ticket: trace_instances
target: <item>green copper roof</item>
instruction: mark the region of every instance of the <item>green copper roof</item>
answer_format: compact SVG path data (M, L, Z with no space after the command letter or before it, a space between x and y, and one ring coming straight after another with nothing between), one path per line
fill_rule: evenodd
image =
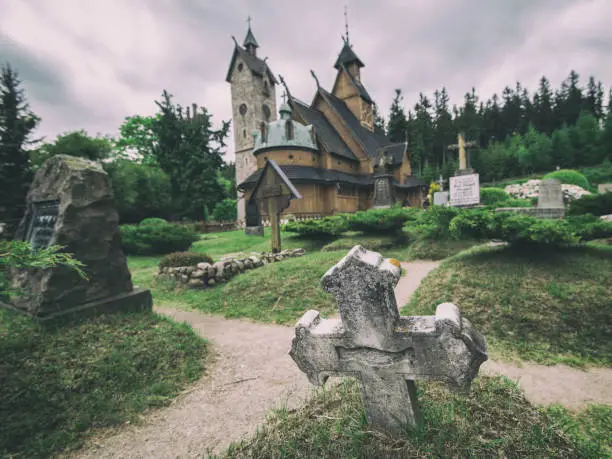
M261 130L253 132L254 142L253 154L260 150L277 147L284 147L303 148L317 150L317 145L313 138L313 125L305 126L291 119L291 109L288 104L283 103L280 108L280 120L265 124L265 138L262 139L262 134ZM288 134L293 137L288 139Z
M247 34L244 41L243 45L245 48L249 45L251 45L255 47L259 47L259 46L252 32L250 27L249 26Z

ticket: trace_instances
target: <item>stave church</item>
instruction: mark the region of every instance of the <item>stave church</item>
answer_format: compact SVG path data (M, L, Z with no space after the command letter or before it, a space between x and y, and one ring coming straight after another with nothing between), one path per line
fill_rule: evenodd
M234 48L226 78L231 87L232 111L236 161L236 181L238 189L238 221L244 222L251 193L267 161L274 160L301 195L301 199L293 200L283 214L303 218L318 217L379 207L388 207L396 203L406 206L422 207L426 194L425 183L412 175L407 143L393 143L374 124L374 102L363 84L361 72L364 64L354 51L347 34L343 38L343 45L333 67L338 71L330 92L322 87L313 71L316 88L312 101L307 103L294 97L283 78L274 74L266 60L258 56L259 45L249 23L248 30L242 46L234 38ZM276 91L282 85L284 90L284 100L277 112Z

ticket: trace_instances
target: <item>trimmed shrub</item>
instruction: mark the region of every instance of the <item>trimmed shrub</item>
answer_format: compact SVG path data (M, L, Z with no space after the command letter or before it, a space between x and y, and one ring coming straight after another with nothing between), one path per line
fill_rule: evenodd
M409 235L411 239L438 239L436 240L455 238L449 231L449 225L453 218L457 216L462 211L456 207L433 206L427 210L419 212L414 220L407 222L404 226L404 231Z
M586 190L590 190L591 188L590 184L587 179L584 175L577 171L568 169L565 169L552 172L544 176L541 180L552 179L556 179L560 180L562 184L570 184L578 186Z
M357 212L348 216L348 226L350 230L376 234L384 232L390 232L399 231L407 221L415 221L422 212L421 209L394 207L386 209L373 209Z
M491 208L519 207L533 207L537 202L537 198L535 198L535 203L529 199L509 198L505 200L498 202L493 206L488 206Z
M612 222L607 222L590 214L584 214L586 215L572 216L566 218L567 223L571 226L575 234L583 241L612 238Z
M163 268L166 267L173 267L194 266L198 264L203 262L212 264L213 262L212 258L206 254L194 252L174 252L164 256L159 263L159 267Z
M212 219L216 221L235 221L237 218L237 201L233 199L224 199L216 204L213 210L212 215Z
M506 201L511 198L503 189L495 188L489 188L485 187L480 189L480 198L481 204L486 205L496 205L500 202Z
M335 215L316 220L293 221L286 223L283 227L283 231L296 233L301 235L315 237L324 237L337 236L348 230L347 215Z
M598 184L612 182L612 161L606 159L600 166L585 168L580 171L587 179L593 186Z
M609 192L601 194L586 195L579 199L570 202L568 213L568 215L578 215L591 214L597 216L612 214L612 192Z
M124 225L120 226L123 250L128 254L135 255L146 255L167 254L172 252L183 251L187 250L193 243L199 239L199 234L190 227L168 223L160 225Z
M155 226L156 225L164 225L169 223L165 220L165 219L153 217L154 218L147 218L143 220L139 223L139 225L144 226L151 225Z

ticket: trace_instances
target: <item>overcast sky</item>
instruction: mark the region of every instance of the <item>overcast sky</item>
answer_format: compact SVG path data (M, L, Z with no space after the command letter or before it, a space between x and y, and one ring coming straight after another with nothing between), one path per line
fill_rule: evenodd
M341 48L344 29L344 4L348 5L348 17L353 48L365 65L361 76L366 87L386 116L395 88L402 88L407 105L413 105L421 91L430 96L434 90L446 85L453 103L461 103L464 93L474 86L483 99L519 80L532 91L544 73L556 88L574 67L585 81L593 73L608 88L612 81L612 0L389 0L303 1L279 0L0 0L0 62L9 62L20 74L32 109L43 119L38 134L51 140L65 131L84 129L91 135L99 133L115 136L124 117L135 114L148 115L157 111L154 102L166 88L181 105L196 102L209 108L217 123L231 118L230 87L225 78L233 49L232 34L242 43L247 30L246 16L252 15L252 29L260 45L258 56L266 57L273 72L284 76L294 96L310 103L316 86L309 69L313 69L324 87L331 89L336 71L332 67ZM230 140L225 160L233 160L233 144Z

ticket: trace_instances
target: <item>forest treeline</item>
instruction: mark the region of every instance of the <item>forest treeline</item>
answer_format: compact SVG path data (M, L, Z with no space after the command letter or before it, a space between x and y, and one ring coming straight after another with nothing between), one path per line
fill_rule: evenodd
M612 157L612 88L609 93L606 106L604 85L593 76L589 77L585 88L581 84L579 74L573 70L557 89L553 89L549 80L543 75L535 92L531 92L518 81L513 87L508 86L485 101L478 96L474 88L464 95L463 105L450 107L448 91L444 87L434 92L432 98L420 92L418 102L409 110L404 109L402 90L396 89L386 122L377 114L376 125L384 128L391 139L398 142L408 139L414 173L428 180L441 175L448 177L457 168L457 154L448 150L448 146L457 143L457 132L464 132L467 140L476 143L469 153L471 165L480 175L481 183L546 171L556 168L575 168L596 165Z

